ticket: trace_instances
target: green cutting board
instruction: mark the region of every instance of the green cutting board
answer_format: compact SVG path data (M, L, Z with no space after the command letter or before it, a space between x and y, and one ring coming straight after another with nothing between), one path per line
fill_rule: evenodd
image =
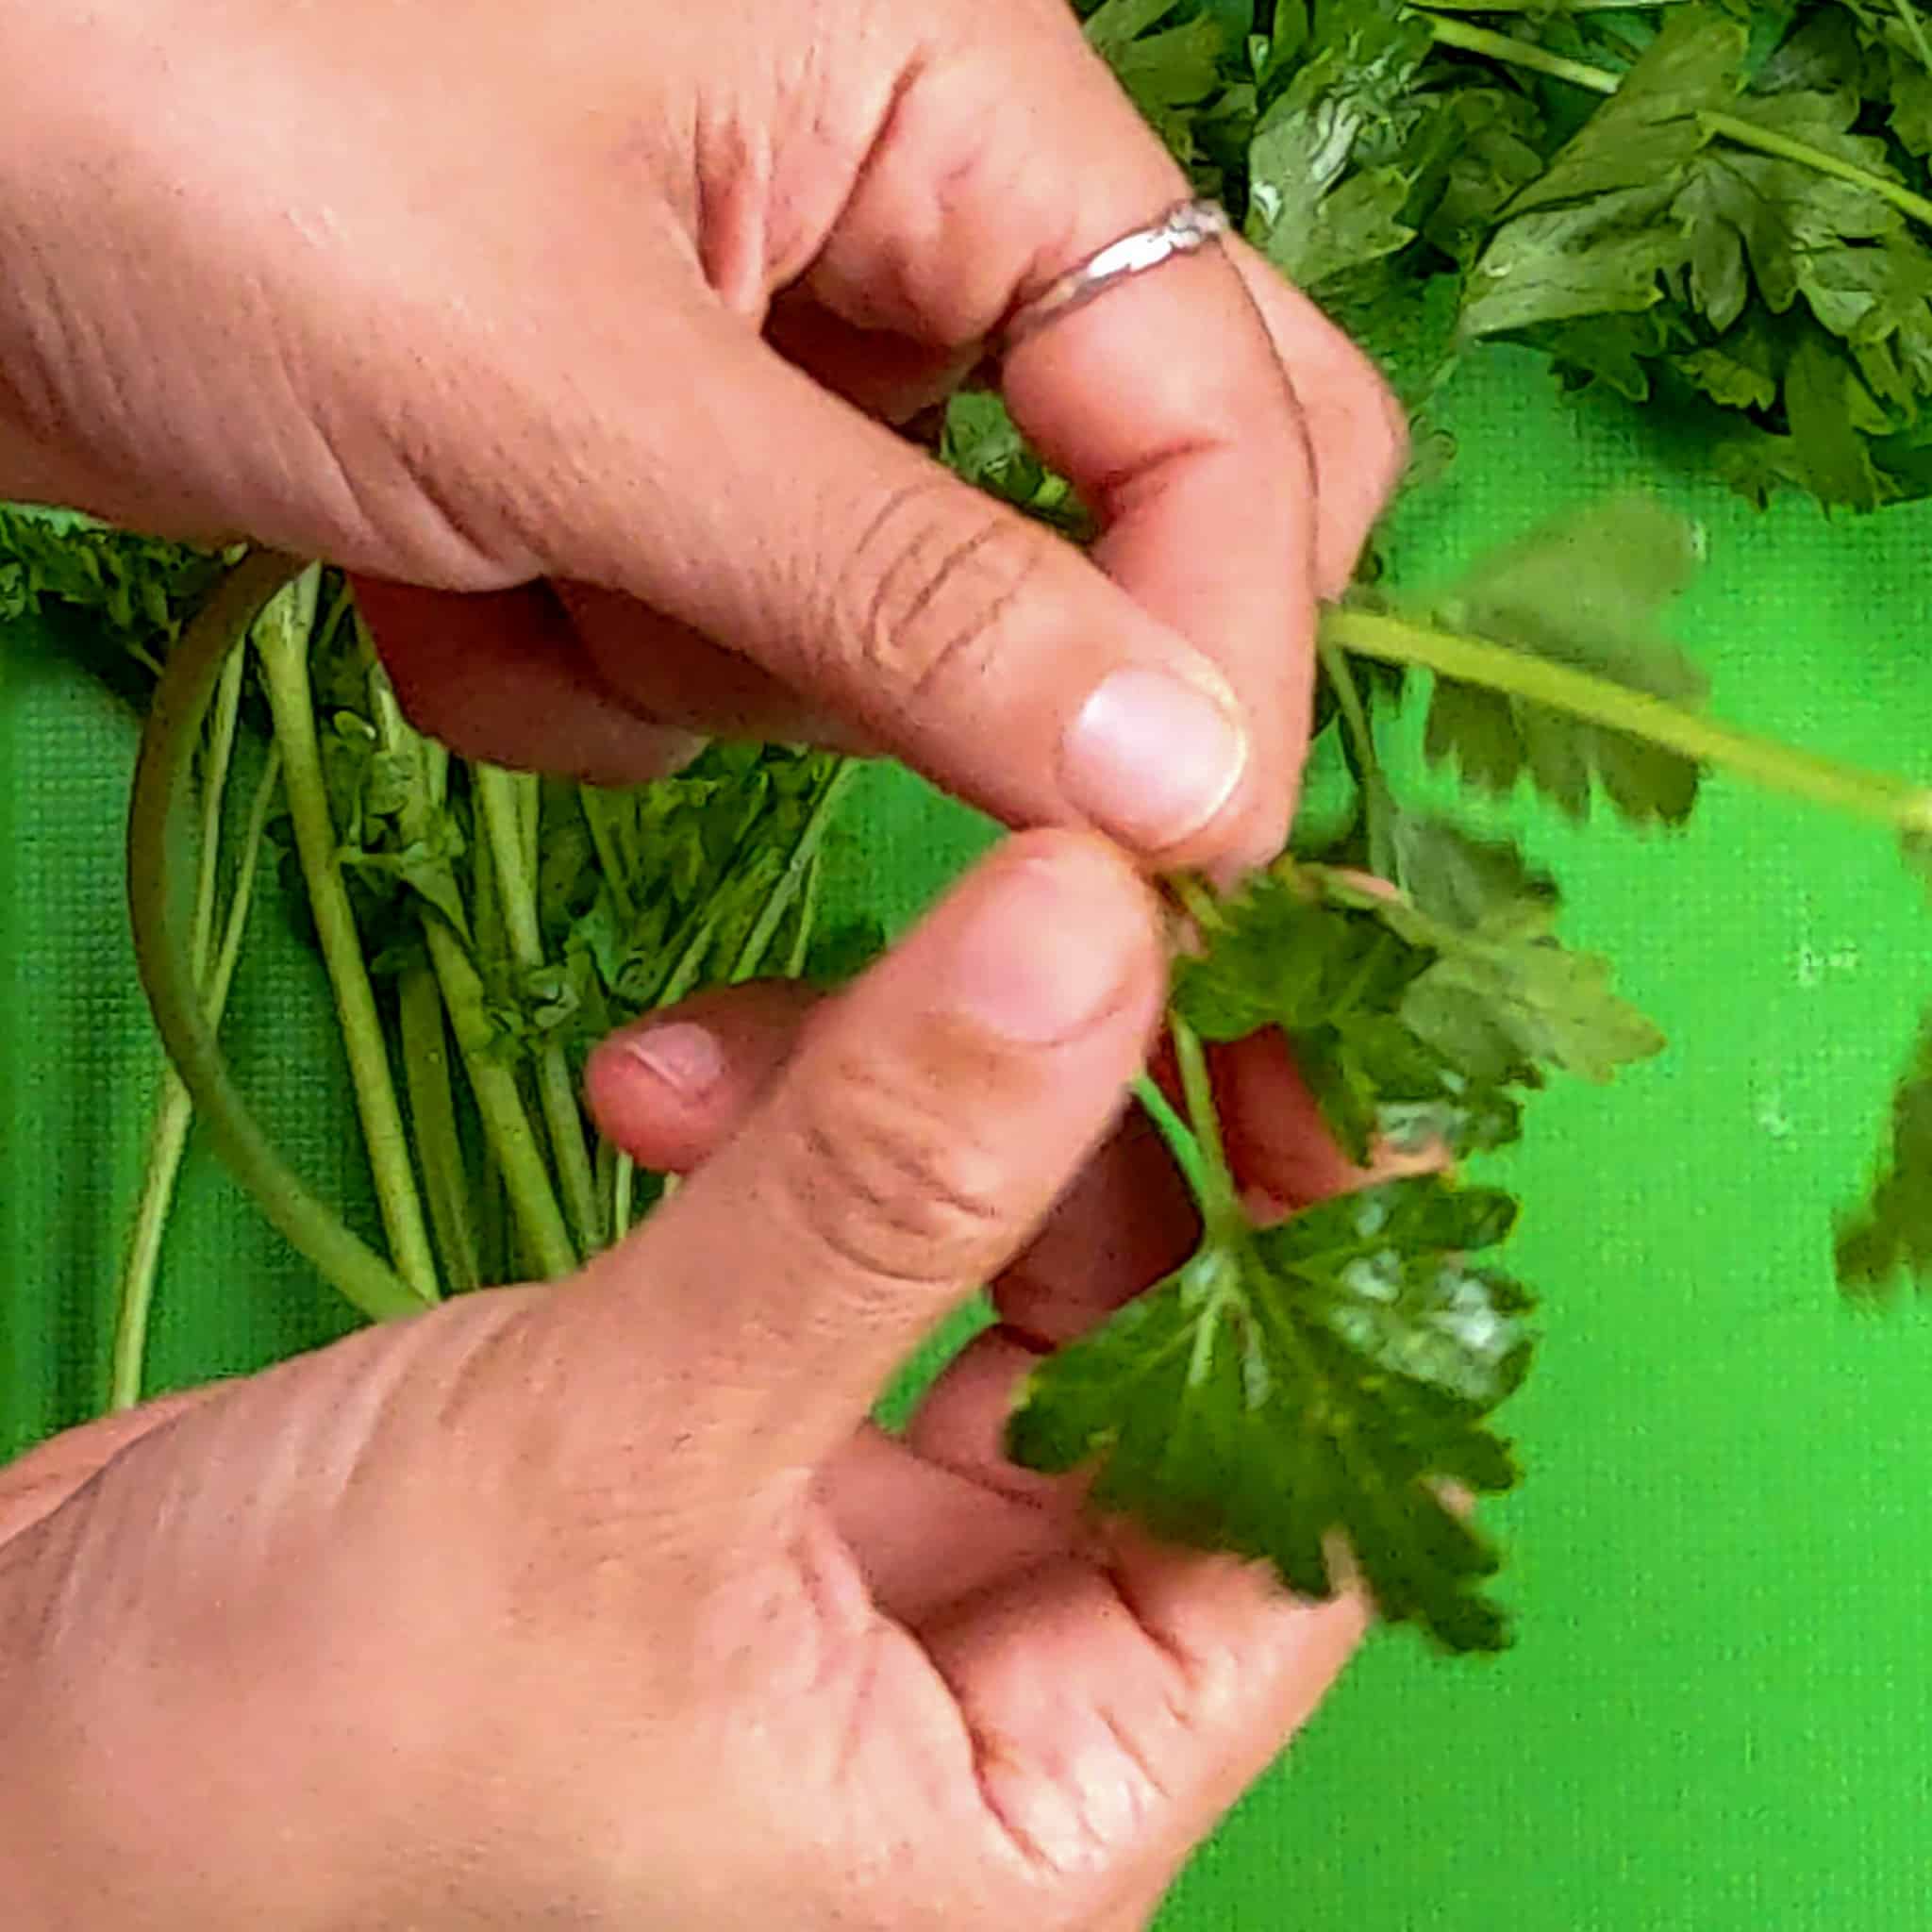
M1672 1051L1607 1091L1564 1085L1533 1108L1529 1144L1496 1165L1528 1201L1515 1262L1545 1297L1541 1368L1510 1411L1530 1475L1491 1519L1508 1540L1520 1642L1497 1662L1444 1664L1408 1639L1376 1640L1295 1749L1194 1861L1162 1921L1174 1932L1913 1932L1932 1925L1932 1325L1915 1312L1855 1319L1835 1300L1827 1262L1830 1210L1860 1185L1922 997L1932 995L1932 923L1882 839L1717 782L1690 833L1648 839L1521 821L1571 890L1570 938L1610 953L1626 990L1666 1025ZM134 722L62 658L58 639L22 625L6 637L0 723L0 847L7 937L0 1039L0 1455L86 1414L101 1398L111 1284L157 1066L125 939L119 854ZM1656 487L1707 525L1711 559L1681 619L1729 718L1871 763L1932 774L1932 511L1828 524L1799 504L1760 516L1713 486L1674 481L1678 456L1616 408L1562 406L1535 364L1498 351L1463 377L1452 407L1457 462L1398 523L1402 569L1425 574L1568 504L1635 485ZM347 1323L197 1147L170 1235L153 1355L158 1387L247 1370L341 1332ZM232 1007L231 1048L275 1133L325 1192L357 1200L343 1080L314 965L264 916ZM875 773L833 856L841 892L902 921L985 841L984 826L896 773Z

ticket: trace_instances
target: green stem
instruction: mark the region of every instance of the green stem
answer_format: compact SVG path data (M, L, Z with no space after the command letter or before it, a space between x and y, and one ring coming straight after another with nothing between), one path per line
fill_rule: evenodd
M730 984L741 984L760 971L766 951L811 868L854 767L842 758L833 767L809 813L778 880L774 884L744 942L730 975Z
M569 1237L516 1077L497 1057L479 978L459 937L433 908L424 908L422 920L430 960L485 1132L487 1174L483 1200L491 1213L507 1204L525 1247L545 1274L569 1273ZM370 679L372 708L385 749L399 757L413 757L422 776L420 794L413 791L399 815L406 841L428 837L431 818L448 800L449 755L445 747L416 733L404 719L388 678L375 669ZM471 1216L479 1269L486 1278L498 1278L507 1243ZM486 865L475 871L478 904L470 909L480 938L485 923L482 896L493 893L493 874Z
M1873 773L1740 731L1643 692L1496 644L1394 618L1356 611L1332 611L1322 620L1324 640L1365 657L1428 669L1438 675L1540 704L1637 737L1788 795L1920 836L1932 830L1932 790L1893 775Z
M804 886L799 913L785 971L786 977L796 981L805 974L817 921L823 888L824 851L822 843L812 853Z
M1932 49L1912 0L1894 0L1894 8L1901 20L1921 66L1932 74Z
M824 839L854 767L847 759L833 768L781 873L736 958L727 982L740 985L761 970L765 955L795 896L804 889L807 904L801 914L790 968L791 976L797 977L810 936L813 905ZM652 1005L661 1008L674 1006L688 994L698 978L716 923L715 913L706 916L678 953L671 970L658 989ZM630 1156L620 1154L616 1175L616 1209L612 1218L612 1240L620 1240L630 1229L635 1171ZM664 1198L675 1191L675 1177L665 1178Z
M701 974L707 952L716 932L720 916L715 898L708 906L695 907L674 941L683 941L676 950L673 964L653 993L648 1005L655 1008L670 1007L687 995ZM685 939L686 928L691 936Z
M212 942L225 794L237 734L245 657L236 651L224 666L216 691L202 770L202 807L196 894L192 941L193 962L198 980L207 977Z
M620 1150L614 1180L614 1201L611 1226L611 1241L622 1241L630 1230L634 1216L634 1188L636 1169L633 1158Z
M310 566L266 608L256 626L256 641L277 741L283 749L289 807L320 945L334 996L384 1228L398 1273L425 1301L438 1298L436 1273L375 999L341 868L315 724L308 654L321 574L320 566Z
M1920 225L1932 228L1932 201L1901 185L1802 142L1757 125L1747 119L1722 112L1704 112L1697 117L1702 127L1739 145L1797 163L1818 173L1866 190Z
M455 1109L442 997L438 976L427 957L414 960L399 975L398 999L402 1053L417 1156L421 1165L431 1223L446 1285L454 1291L467 1291L481 1286L482 1275L470 1204L470 1189Z
M1211 891L1197 874L1176 874L1166 882L1187 915L1204 936L1224 926L1225 921Z
M432 916L425 922L425 935L488 1141L508 1197L511 1214L535 1273L549 1280L573 1273L578 1258L558 1201L512 1067L497 1055L481 980L459 939L445 922Z
M161 1099L154 1120L145 1179L122 1278L111 1363L110 1406L117 1410L138 1406L144 1392L147 1341L162 1240L193 1116L193 1102L172 1062L163 1061ZM237 861L236 878L219 952L210 972L202 975L208 1024L217 1032L224 1017L252 906L262 841L281 774L280 755L272 746L258 780ZM240 663L242 653L235 652L229 663Z
M519 775L515 789L520 815L524 872L530 883L530 900L533 919L538 901L537 885L541 863L540 823L541 805L541 781L534 773Z
M595 1182L576 1091L563 1047L553 1044L544 1046L537 1056L536 1068L539 1099L557 1168L577 1253L586 1259L596 1249L598 1224Z
M265 604L292 580L302 567L294 559L265 550L249 555L224 581L172 650L153 697L136 767L128 836L129 904L140 972L161 1039L218 1149L275 1226L349 1300L375 1320L419 1312L427 1300L318 1201L280 1158L237 1092L207 1015L174 913L182 897L176 864L179 821L192 791L193 760L201 729L224 665Z
M475 768L476 793L495 872L513 959L527 971L544 964L534 869L529 865L529 800L536 794L536 779L480 764ZM538 1092L573 1234L581 1257L595 1251L598 1224L595 1185L575 1090L562 1046L545 1042L535 1055Z
M1437 18L1426 8L1432 36L1438 44L1457 48L1562 80L1601 94L1615 94L1620 78L1608 71L1548 52L1536 43L1455 19Z
M1371 724L1345 652L1324 638L1319 645L1321 661L1332 686L1357 756L1370 847L1370 870L1380 877L1394 878L1393 803L1379 759Z
M359 642L366 656L374 660L374 643L355 604L351 586L345 578L339 584L325 617L315 633L310 651L311 661L325 660L333 646L336 637L343 623L353 617Z
M1212 1191L1199 1142L1156 1082L1144 1073L1135 1079L1133 1091L1174 1157L1204 1215L1208 1211Z
M140 1400L144 1379L146 1340L161 1246L192 1119L192 1108L166 1055L161 1058L155 1112L150 1124L142 1183L116 1291L117 1322L110 1360L110 1407L127 1407ZM208 987L220 861L222 814L237 730L244 656L232 652L220 675L200 766L201 817L191 945L192 973L197 989ZM238 881L237 900L246 902Z
M507 1282L513 1278L515 1272L510 1263L512 1238L507 1191L493 1148L486 1139L476 1216L481 1265L486 1282Z
M618 1149L606 1136L598 1135L595 1141L594 1164L598 1241L599 1247L607 1243L616 1224L616 1190Z
M1195 1185L1209 1240L1228 1235L1246 1224L1224 1146L1205 1049L1197 1033L1188 1022L1170 1010L1168 1024L1175 1053L1188 1121L1202 1158L1202 1173Z
M621 929L628 931L635 918L635 907L625 883L625 868L612 825L608 802L595 788L586 785L579 787L579 805L597 858L601 876L609 893Z

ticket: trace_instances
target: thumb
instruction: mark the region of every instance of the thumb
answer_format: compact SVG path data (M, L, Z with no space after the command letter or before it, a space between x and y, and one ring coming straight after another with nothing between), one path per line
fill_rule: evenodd
M714 318L687 352L688 377L640 424L604 423L576 468L592 501L569 504L561 554L543 559L550 575L592 586L563 593L602 680L648 710L659 669L637 642L634 599L742 654L813 705L1007 824L1097 827L1141 854L1189 866L1240 853L1269 858L1279 844L1290 777L1277 746L1286 711L1267 679L1241 692L1208 657L1060 538L953 476L936 460L812 382L741 327ZM676 477L641 506L630 478ZM605 504L601 477L627 479L620 499Z
M674 1432L686 1468L748 1500L783 1474L814 1467L860 1423L886 1381L935 1324L1021 1249L1113 1124L1126 1086L1142 1061L1163 991L1163 958L1152 895L1115 850L1088 836L1043 832L1009 841L846 994L821 1009L769 1094L744 1125L641 1231L591 1265L581 1289L553 1305L573 1334L574 1376L625 1378L611 1403L632 1407L641 1358L678 1407ZM585 1413L618 1412L587 1396Z

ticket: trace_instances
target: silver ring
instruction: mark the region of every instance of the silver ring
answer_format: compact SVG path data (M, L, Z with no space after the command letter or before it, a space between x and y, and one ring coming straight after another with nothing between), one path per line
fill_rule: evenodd
M1125 281L1178 257L1191 255L1228 231L1231 225L1225 211L1213 200L1194 199L1174 205L1158 223L1124 234L1061 275L1014 315L999 337L998 353L1003 358L1021 341Z

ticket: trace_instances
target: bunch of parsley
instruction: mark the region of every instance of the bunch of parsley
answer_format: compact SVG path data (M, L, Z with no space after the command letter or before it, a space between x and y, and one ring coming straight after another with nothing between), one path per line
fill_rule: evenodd
M195 868L178 910L192 992L211 1026L219 1026L267 859L275 857L283 912L322 954L339 1022L392 1281L337 1279L369 1313L387 1314L490 1283L563 1274L631 1226L657 1189L597 1136L579 1099L584 1055L608 1031L653 1007L762 972L821 975L877 946L874 928L826 929L818 916L824 840L850 773L843 758L783 746L717 745L659 785L620 791L539 779L453 758L408 725L340 575L308 568L252 625L246 649L226 654L203 723L187 742ZM244 553L209 554L125 533L68 514L0 506L0 618L45 611L90 666L137 705L149 708L188 622L225 583ZM165 1226L193 1111L188 1087L171 1066L162 1072L139 1203L126 1241L110 1382L116 1406L138 1401ZM249 738L264 745L244 813L227 811L239 750Z
M1108 1L1091 13L1088 31L1204 188L1225 198L1254 242L1376 356L1408 403L1420 408L1475 343L1507 338L1544 352L1571 388L1600 384L1657 410L1684 449L1755 500L1791 486L1827 505L1867 509L1932 491L1932 33L1907 0L1322 0Z

